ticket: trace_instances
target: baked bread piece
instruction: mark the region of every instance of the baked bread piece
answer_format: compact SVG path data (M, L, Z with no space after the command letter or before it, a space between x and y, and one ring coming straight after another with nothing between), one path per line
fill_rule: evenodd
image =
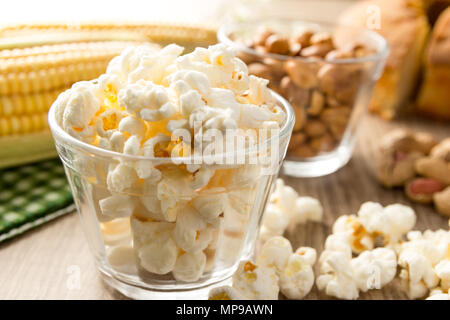
M383 75L376 85L370 105L370 110L379 113L383 118L390 119L394 117L405 103L411 96L416 86L424 48L429 30L429 26L423 5L421 1L407 0L371 0L360 2L352 6L341 16L340 21L348 25L359 27L381 27L376 31L386 38L390 48L390 52ZM378 11L380 20L377 24Z
M437 21L433 30L425 55L425 74L423 83L420 92L417 104L417 108L419 112L441 119L450 120L450 6L441 15Z

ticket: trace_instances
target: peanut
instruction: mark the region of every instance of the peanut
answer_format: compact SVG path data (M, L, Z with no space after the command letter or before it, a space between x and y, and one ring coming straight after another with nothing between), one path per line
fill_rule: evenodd
M289 52L290 48L288 39L285 38L275 34L273 34L268 37L265 42L265 46L267 50L267 52L285 55L289 54Z
M450 185L450 163L447 162L440 158L424 157L425 158L418 159L415 164L415 169L417 173L421 175L426 177L431 178L438 180L447 185Z
M318 80L316 75L317 73L317 67L313 64L308 63L301 61L297 59L289 59L285 64L285 70L293 82L298 86L304 89L310 89L318 85Z
M274 34L273 32L267 29L262 29L264 30L260 30L255 39L254 44L257 46L264 46L266 42L266 41L270 36Z
M424 203L431 203L433 200L433 194L437 192L441 191L445 188L444 184L437 180L428 178L416 178L408 183L405 187L405 192L409 199L415 202Z
M308 114L311 115L316 116L320 114L324 107L325 101L324 95L319 91L315 90L314 90L311 96L310 106L309 107L307 111Z
M406 153L391 148L389 149L380 149L380 156L377 169L377 179L386 187L390 187L401 186L415 177L415 172L414 165L417 159L421 158L423 154L416 152Z
M313 34L313 32L311 31L305 30L307 31L304 31L295 36L293 40L297 43L301 45L301 47L306 47L310 45L310 40Z
M446 138L432 148L430 154L433 157L440 158L447 162L450 162L450 138Z
M315 119L312 119L306 122L304 129L305 133L310 137L318 137L324 135L327 131L327 129L325 125L320 121Z

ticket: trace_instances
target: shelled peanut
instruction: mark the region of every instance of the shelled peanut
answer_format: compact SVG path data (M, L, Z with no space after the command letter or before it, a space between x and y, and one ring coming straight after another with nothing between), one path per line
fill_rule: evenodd
M303 158L312 157L325 152L333 151L339 144L347 128L353 109L356 96L366 74L365 66L361 63L352 63L341 60L361 57L371 54L371 50L362 45L350 44L345 47L337 47L330 33L321 32L304 31L288 38L266 29L257 34L251 43L246 44L252 51L241 51L238 56L248 65L249 73L265 78L269 80L269 87L285 97L291 104L295 112L296 119L290 144L288 150L288 155Z
M406 194L412 201L420 203L434 203L437 211L443 215L450 216L450 138L447 138L438 143L436 139L428 133L420 132L414 133L404 129L398 129L390 132L381 140L380 147L377 176L379 181L386 187L398 187L403 186Z

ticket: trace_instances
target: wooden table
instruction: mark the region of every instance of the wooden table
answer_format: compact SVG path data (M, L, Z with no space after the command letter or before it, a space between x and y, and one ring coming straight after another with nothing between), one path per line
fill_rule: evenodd
M0 299L124 299L125 297L104 285L95 267L77 215L72 213L26 233L0 245ZM291 185L302 195L307 195L319 198L325 209L324 221L320 223L310 223L298 227L295 231L287 235L294 247L303 246L314 246L319 253L334 221L338 215L356 213L361 203L369 200L379 202L385 205L393 203L403 203L413 207L417 215L416 229L422 230L429 229L447 228L448 219L437 214L431 206L413 204L406 198L401 190L387 190L380 187L374 176L374 155L379 137L390 129L400 126L430 131L440 138L450 136L450 125L414 118L407 118L389 123L381 120L374 116L367 116L363 122L354 156L347 166L336 173L325 177L310 179L299 179L284 177L287 184ZM405 298L397 279L381 290L374 290L360 296L360 299L401 299ZM306 299L328 299L314 287ZM71 280L79 271L80 287L72 287Z

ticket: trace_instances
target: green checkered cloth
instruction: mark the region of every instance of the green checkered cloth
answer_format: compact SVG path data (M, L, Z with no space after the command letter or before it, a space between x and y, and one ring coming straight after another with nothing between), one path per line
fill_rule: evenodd
M15 236L66 213L71 212L75 209L70 188L65 175L63 166L58 158L20 167L0 171L0 242Z

